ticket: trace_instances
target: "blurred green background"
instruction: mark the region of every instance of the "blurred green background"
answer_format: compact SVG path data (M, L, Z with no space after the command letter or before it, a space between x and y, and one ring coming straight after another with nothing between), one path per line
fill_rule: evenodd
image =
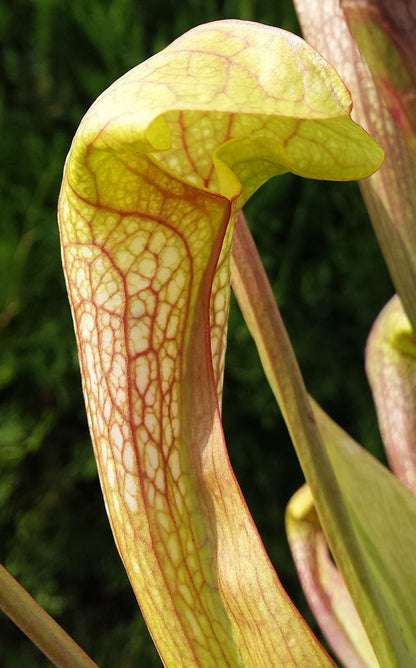
M0 560L102 667L161 666L135 602L108 527L86 424L74 337L60 261L56 208L63 163L78 123L90 104L113 80L188 29L202 22L223 18L248 18L299 32L291 1L197 0L186 2L127 0L13 0L0 6L0 43L3 75L0 84L1 154L0 295ZM364 343L372 322L393 291L356 185L312 182L289 175L270 181L245 209L299 358L309 390L352 435L382 457L375 416L363 370ZM304 614L309 615L297 583L283 528L284 505L303 480L296 458L243 321L233 301L225 387L224 423L231 458L241 485L269 553L287 589ZM51 665L0 612L0 665L4 668L39 668Z

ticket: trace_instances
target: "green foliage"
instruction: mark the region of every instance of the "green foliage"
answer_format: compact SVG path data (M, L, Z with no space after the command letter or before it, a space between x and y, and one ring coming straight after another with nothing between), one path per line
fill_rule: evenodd
M267 2L195 0L176 5L165 0L148 3L125 0L100 1L16 0L0 7L0 41L2 45L3 75L0 90L1 203L0 253L0 560L102 667L160 666L115 548L105 513L88 435L71 320L62 273L55 211L63 163L76 126L89 105L114 79L189 28L205 21L232 17L252 19L294 30L298 29L290 0L273 5ZM370 325L393 291L355 184L322 184L285 176L271 181L250 203L246 210L297 351L309 390L346 429L373 451L380 452L376 423L363 370L363 348ZM224 406L225 428L233 465L267 548L295 602L304 608L284 535L284 506L302 480L298 464L241 316L232 306ZM40 668L49 664L7 619L0 615L0 664L5 668Z

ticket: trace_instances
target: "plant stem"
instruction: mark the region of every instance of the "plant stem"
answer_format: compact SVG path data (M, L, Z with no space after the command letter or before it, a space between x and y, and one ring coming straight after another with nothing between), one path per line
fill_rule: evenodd
M385 630L385 626L380 625L380 618L385 622L379 605L375 583L361 545L358 540L340 482L320 431L321 426L326 433L326 439L336 437L336 430L331 427L329 418L308 396L290 341L262 263L244 216L241 212L238 217L233 239L233 251L231 263L231 284L248 327L255 341L266 376L284 417L306 479L310 487L319 518L334 557L347 583L354 601L359 604L368 627ZM392 657L387 634L381 633L376 639L380 655ZM388 663L380 665L396 665Z
M0 563L0 607L14 622L50 660L57 668L98 668L98 666L30 595Z
M293 349L261 260L244 216L240 214L237 221L233 241L233 252L231 262L231 284L248 327L255 341L266 376L284 417L296 449L302 467L307 477L309 472L320 477L326 475L327 484L333 484L332 494L341 494L317 426L314 414L294 353ZM319 490L312 489L315 500ZM318 486L311 480L311 488ZM330 491L326 490L325 495Z

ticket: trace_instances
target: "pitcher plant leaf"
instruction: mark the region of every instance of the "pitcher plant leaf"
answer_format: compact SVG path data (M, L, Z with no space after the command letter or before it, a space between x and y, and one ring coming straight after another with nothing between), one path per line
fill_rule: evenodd
M288 171L315 178L347 179L367 176L380 166L382 151L350 117L351 98L335 71L301 39L279 29L241 21L224 21L197 27L122 77L98 98L80 124L67 159L59 204L63 262L77 338L87 413L105 502L117 546L149 629L166 667L221 666L260 668L285 665L327 667L333 664L286 595L268 559L231 468L222 431L220 409L230 285L230 251L235 218L246 199L271 176Z

